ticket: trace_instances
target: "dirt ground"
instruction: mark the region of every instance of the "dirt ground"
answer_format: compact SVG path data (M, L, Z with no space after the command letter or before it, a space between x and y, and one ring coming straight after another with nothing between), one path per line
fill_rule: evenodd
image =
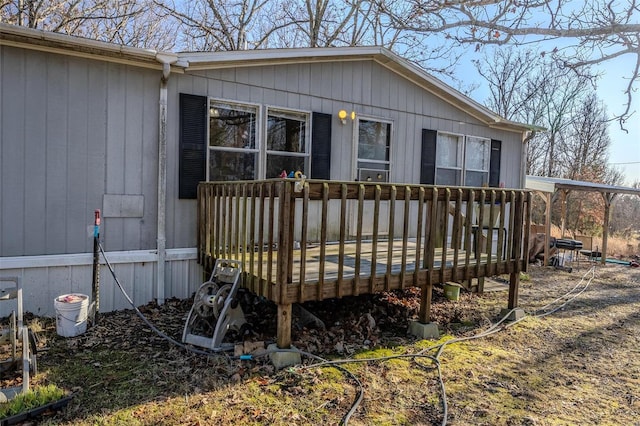
M519 306L528 314L524 320L485 337L447 346L441 356L440 363L447 404L447 425L640 425L640 268L617 265L593 266L584 262L571 273L533 265L520 285ZM314 374L310 386L298 382L306 374L276 371L266 359L247 366L232 361L218 362L177 349L149 330L132 310L100 315L99 322L79 338L56 337L54 321L29 317L44 328L39 334L43 351L38 355L40 372L33 383L53 383L75 394L67 409L40 420L46 424L331 424L337 424L353 400L354 386L347 385L316 395L322 379ZM298 322L293 331L294 347L327 358L349 358L368 350L374 356L416 351L429 345L406 335L408 321L417 316L419 297L416 288L403 291L305 304L305 308L324 322L325 328ZM408 373L409 365L387 366L375 363L355 370L364 385L364 398L348 424L442 424L444 413L438 380L433 376L416 381L418 374ZM463 292L458 302L446 300L440 287L434 289L433 319L445 336L472 337L486 330L500 319L500 312L507 304L507 285L499 280L490 287L497 289L480 296ZM171 300L162 306L146 305L140 310L165 333L179 341L191 300ZM268 343L275 341L275 306L246 294L242 303L254 328L249 340ZM259 400L277 384L284 406L246 401L251 397ZM288 398L294 396L301 407L292 408ZM327 394L335 391L340 395L326 403ZM257 383L257 393L252 397L248 389ZM306 403L314 407L305 411Z

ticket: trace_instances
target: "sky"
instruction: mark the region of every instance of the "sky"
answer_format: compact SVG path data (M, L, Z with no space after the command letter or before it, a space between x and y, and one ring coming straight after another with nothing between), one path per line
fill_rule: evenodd
M632 102L631 112L636 111L627 121L625 125L627 132L622 130L617 120L611 121L608 126L611 143L609 151L609 164L623 172L625 180L622 185L630 186L635 182L640 180L640 89L640 81L638 81ZM602 77L597 82L597 94L604 104L610 117L620 114L625 110L624 105L627 99L624 93L628 82L628 77L635 68L635 58L631 55L627 55L594 67L594 71L602 73ZM462 59L459 69L465 69L465 78L470 74L477 74L472 78L479 85L469 95L475 100L484 104L489 94L487 84L476 72L471 60L482 58L481 54L471 53ZM446 81L456 87L455 83Z
M612 122L609 127L609 131L612 142L610 147L609 160L611 165L622 170L625 175L627 186L636 181L640 181L640 90L637 90L634 95L631 111L636 111L626 123L627 133L621 130L618 122ZM607 107L609 114L619 113L623 111L626 98L623 92L627 83L626 77L634 67L635 63L633 56L628 55L601 66L600 68L606 75L600 80L597 92ZM618 164L620 163L637 163L635 164Z

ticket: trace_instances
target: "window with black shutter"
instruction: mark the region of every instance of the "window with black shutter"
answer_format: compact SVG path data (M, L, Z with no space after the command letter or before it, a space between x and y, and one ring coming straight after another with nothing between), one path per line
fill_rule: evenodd
M197 199L197 186L199 182L205 180L206 144L207 109L207 97L180 93L179 131L179 199Z
M436 159L436 153L437 131L426 129L422 129L422 147L421 158L420 179L420 183L433 185L435 181Z
M489 187L500 187L500 178L501 156L501 141L493 139L491 141L490 168L489 175Z
M311 166L311 178L328 180L330 179L331 147L332 116L329 114L314 112L312 115L312 133Z

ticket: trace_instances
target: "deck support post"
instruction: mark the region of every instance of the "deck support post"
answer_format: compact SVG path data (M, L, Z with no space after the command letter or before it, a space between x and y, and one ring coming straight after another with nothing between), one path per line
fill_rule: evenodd
M292 307L291 303L287 304L278 304L277 313L277 343L269 345L267 349L269 353L270 360L276 369L280 369L291 366L301 364L301 354L291 344Z
M512 309L517 307L518 301L518 295L520 276L520 272L512 272L510 275L509 293L508 298L508 309Z
M422 286L421 299L420 309L419 314L419 323L426 324L430 322L431 299L432 299L433 284L429 281Z
M433 285L429 276L427 282L422 287L421 302L418 321L412 321L409 325L408 333L421 339L439 339L439 330L437 324L430 322L430 313Z
M277 304L277 347L281 349L286 349L290 348L291 344L292 311L292 304L291 303L287 304Z

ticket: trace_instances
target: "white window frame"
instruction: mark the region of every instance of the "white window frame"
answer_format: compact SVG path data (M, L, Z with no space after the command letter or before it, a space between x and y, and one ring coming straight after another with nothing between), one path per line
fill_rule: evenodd
M486 177L486 184L488 185L490 170L491 140L490 138L472 135L467 135L450 132L437 132L436 148L436 159L435 184L437 185L442 183L438 181L438 170L457 170L460 174L460 186L467 186L467 172L478 172L483 173ZM440 135L453 136L458 138L459 147L457 155L457 167L446 166L439 164L439 159L438 155L439 151L439 146L441 146L439 137ZM476 169L468 167L468 151L471 139L481 140L486 142L488 147L485 151L486 159L486 169Z
M360 170L380 171L385 171L387 175L385 182L391 182L392 160L392 150L394 138L394 121L390 119L372 116L362 115L364 116L357 116L354 122L352 146L352 154L354 159L352 176L352 180L359 180ZM361 160L358 155L359 147L359 136L360 122L362 121L378 122L389 125L388 144L388 152L389 160L381 161L383 160L362 159L362 162L381 164L386 165L386 169L370 169L358 167Z
M263 124L261 127L263 129L262 133L263 137L260 141L264 142L260 144L262 157L260 160L261 170L260 177L265 179L267 167L267 160L269 155L275 155L305 158L305 167L309 169L311 162L310 163L311 152L310 148L311 138L311 111L306 111L280 107L271 105L267 105L264 109ZM304 153L300 153L294 152L269 150L267 145L268 135L268 123L270 114L276 116L279 114L285 115L290 114L304 116L305 120ZM310 170L306 170L302 172L310 175Z
M206 167L206 180L210 182L210 156L212 151L246 153L253 153L257 155L257 166L254 172L254 179L259 179L261 175L261 168L263 162L261 158L261 128L260 124L261 116L261 105L253 103L240 101L208 97L207 121L206 136L207 144ZM232 107L236 106L242 108L248 108L255 109L256 122L255 127L256 131L254 148L242 148L228 147L210 146L210 126L211 112L216 103Z
M467 185L466 177L468 171L482 173L487 177L484 179L487 187L489 182L490 169L491 151L491 139L489 138L469 135L465 136L465 157L463 177L463 184ZM485 153L486 159L486 169L474 169L467 166L468 162L467 156L468 152L469 145L469 140L473 138L477 140L485 141L486 145Z
M436 186L441 183L438 180L438 170L454 170L460 173L460 185L464 185L465 152L466 148L465 135L457 133L437 131L436 142L436 164L435 177L434 181ZM441 145L439 135L457 137L458 139L459 148L457 154L456 162L457 166L453 167L439 164L439 148Z

